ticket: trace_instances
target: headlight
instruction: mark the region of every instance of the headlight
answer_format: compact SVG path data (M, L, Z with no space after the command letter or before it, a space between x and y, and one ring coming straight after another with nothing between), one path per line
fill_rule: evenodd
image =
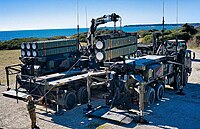
M37 52L35 51L33 51L32 54L35 58L37 56Z
M27 43L26 46L27 49L30 49L31 45L30 47L30 43Z
M27 51L27 56L30 57L31 56L31 52L29 51Z
M24 49L25 48L25 44L23 43L21 43L21 49Z
M25 51L22 50L21 52L21 56L24 57L25 55Z
M104 54L101 52L97 52L96 57L98 61L102 61L104 58Z
M96 44L96 48L100 50L101 49L103 49L104 45L102 41L97 41Z
M36 43L33 43L32 46L33 49L36 49L37 48Z

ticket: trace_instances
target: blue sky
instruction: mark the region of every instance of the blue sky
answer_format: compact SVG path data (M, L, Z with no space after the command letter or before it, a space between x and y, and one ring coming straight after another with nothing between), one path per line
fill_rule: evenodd
M17 30L40 29L68 28L75 28L77 24L77 14L76 16L77 8L77 0L0 0L0 31L5 30ZM87 8L87 23L89 27L91 18L99 17L105 14L110 14L114 12L120 15L123 19L123 25L132 24L142 24L161 23L162 19L162 6L163 0L78 0L79 10L79 20L80 27L86 27L86 13L85 9ZM178 0L179 4L179 23L183 23L200 22L200 13L199 8L200 4L200 0ZM176 23L176 0L165 0L165 19L166 23ZM113 24L106 24L106 26L110 26Z

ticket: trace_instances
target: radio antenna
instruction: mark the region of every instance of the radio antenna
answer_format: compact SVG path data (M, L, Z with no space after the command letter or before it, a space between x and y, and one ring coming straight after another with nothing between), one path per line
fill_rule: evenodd
M164 0L163 1L163 13L162 26L163 27L162 30L162 43L164 46L164 21L165 23L164 13L165 9L164 11L164 3L165 5Z
M178 27L178 0L177 0L177 4L176 2L177 6L176 14L177 13L176 19L176 23Z
M176 14L177 12L176 17L176 22L177 26L176 37L176 54L177 52L178 39L178 0L176 2L177 7L176 8Z
M82 50L82 47L80 43L80 35L79 22L79 1L77 0L77 35L78 45L79 48L79 45Z
M86 28L88 28L87 19L87 7L85 7L85 11L86 19Z
M79 4L78 0L77 1L77 34L78 44L79 42Z

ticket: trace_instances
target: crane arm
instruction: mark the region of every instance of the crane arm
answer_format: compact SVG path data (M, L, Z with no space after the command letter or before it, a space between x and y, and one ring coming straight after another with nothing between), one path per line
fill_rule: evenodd
M105 15L101 17L94 19L91 20L91 25L88 32L87 39L88 46L91 45L93 45L93 38L96 30L98 26L98 25L107 23L108 22L114 22L115 25L117 21L120 21L118 20L122 18L118 15L114 13L110 14L112 15Z

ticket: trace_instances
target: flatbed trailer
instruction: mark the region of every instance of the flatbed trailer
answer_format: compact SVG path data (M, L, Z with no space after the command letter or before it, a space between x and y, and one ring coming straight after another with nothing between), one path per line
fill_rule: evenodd
M109 72L105 70L91 71L84 71L84 72L77 70L72 70L66 72L56 73L38 77L25 76L25 79L23 75L17 74L17 79L21 79L16 84L15 88L16 94L13 92L8 91L3 93L5 95L14 96L18 98L21 96L17 96L23 93L21 91L20 93L20 88L24 89L25 88L29 95L31 95L37 98L44 96L45 96L46 101L49 100L56 102L57 106L61 106L67 109L70 109L76 106L77 102L82 104L88 102L88 98L91 98L91 94L90 89L94 87L105 85L106 87L107 83L107 79L106 79ZM67 103L70 99L73 103ZM18 83L20 84L18 87ZM89 96L84 96L87 95ZM25 97L20 97L23 98Z

